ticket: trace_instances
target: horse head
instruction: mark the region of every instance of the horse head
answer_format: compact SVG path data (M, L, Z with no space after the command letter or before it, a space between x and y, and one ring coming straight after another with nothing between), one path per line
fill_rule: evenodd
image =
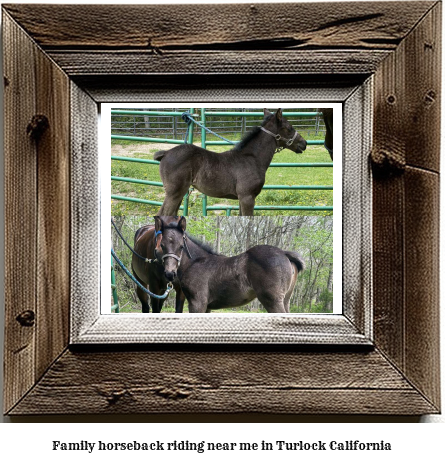
M165 277L170 282L174 280L181 262L184 250L187 246L185 233L186 227L186 220L183 215L178 221L178 217L155 216L156 246L156 251L160 250L162 257L162 261L164 268Z
M264 115L265 117L262 124L262 129L264 130L275 138L277 142L277 148L281 149L286 148L295 152L296 153L301 153L307 148L307 142L291 125L283 115L281 109L278 109L275 114L264 108Z

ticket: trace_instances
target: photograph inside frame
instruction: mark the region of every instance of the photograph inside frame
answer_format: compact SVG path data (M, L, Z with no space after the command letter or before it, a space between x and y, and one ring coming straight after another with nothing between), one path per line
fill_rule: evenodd
M333 189L333 108L306 104L306 108L272 105L268 108L208 107L159 108L149 104L143 108L111 106L108 119L111 136L111 300L109 308L102 308L102 313L227 313L245 314L290 313L333 313L334 254Z
M227 217L223 216L201 217L190 217L157 216L150 218L129 216L113 218L112 231L113 256L111 277L112 295L110 306L112 312L161 313L227 313L248 314L275 313L333 313L333 216L300 216Z

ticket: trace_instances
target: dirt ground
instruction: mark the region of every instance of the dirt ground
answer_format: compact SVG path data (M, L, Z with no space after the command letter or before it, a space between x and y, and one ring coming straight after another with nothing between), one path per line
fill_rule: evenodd
M149 143L145 144L137 143L139 144L125 145L113 144L111 147L111 156L127 156L132 157L134 154L143 152L149 153L152 149L161 150L168 150L173 148L177 146L176 144L154 143ZM193 144L196 145L201 145L199 144Z

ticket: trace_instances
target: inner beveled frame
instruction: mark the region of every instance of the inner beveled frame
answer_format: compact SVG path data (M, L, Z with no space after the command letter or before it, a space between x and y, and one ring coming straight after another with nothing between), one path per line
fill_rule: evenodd
M372 193L371 178L367 155L370 151L372 130L372 78L368 78L362 85L340 89L302 89L289 90L286 96L289 102L324 102L343 103L343 175L342 179L343 201L341 216L343 221L343 279L342 315L317 315L297 314L275 315L218 315L162 314L158 315L128 314L110 315L100 314L100 267L99 262L100 222L91 217L91 221L73 224L73 234L72 253L80 257L89 256L89 266L84 266L79 259L72 262L72 283L91 283L88 287L78 284L71 296L71 344L123 343L248 343L351 344L372 345L372 278L371 203ZM72 152L72 210L100 213L99 195L84 196L85 182L94 192L99 193L98 160L98 145L94 143L94 135L90 145L96 155L86 162L74 145ZM266 88L249 92L251 101L271 102L277 100L277 91ZM73 119L72 124L75 141L76 125L84 125L85 108L72 110ZM211 93L201 90L196 92L194 100L211 102ZM97 110L92 107L88 120L97 119ZM223 100L232 101L232 96L228 92ZM102 208L110 208L105 198ZM152 100L159 99L159 95L153 94ZM83 114L82 121L77 120L79 114ZM278 95L283 102L283 91ZM167 99L168 91L163 97Z

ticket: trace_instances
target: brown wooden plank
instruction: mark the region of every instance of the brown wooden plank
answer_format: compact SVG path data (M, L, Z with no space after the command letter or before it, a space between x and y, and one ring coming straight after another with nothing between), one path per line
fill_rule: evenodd
M21 29L12 21L8 15L4 13L3 18L5 127L4 125L5 187L5 353L4 411L8 410L33 386L35 379L35 371L34 367L35 347L36 275L36 203L36 150L34 142L27 134L27 126L35 112L35 71L33 65L35 46Z
M379 348L385 352L402 369L404 365L404 297L404 242L403 227L404 183L401 177L387 175L391 171L402 172L405 165L405 125L401 123L405 120L405 66L406 58L404 42L399 48L382 63L374 78L375 86L374 99L372 160L377 163L373 184L373 269L374 339Z
M404 368L404 334L405 312L404 275L404 182L400 174L404 171L406 160L406 64L407 59L405 41L394 52L383 61L375 76L373 127L373 146L371 156L374 163L373 196L373 265L374 336L375 342L393 361L400 369Z
M439 379L438 346L429 342L438 338L438 264L439 182L436 173L439 169L440 151L440 100L438 96L440 83L440 5L437 5L393 54L386 59L376 74L373 159L376 163L374 185L374 322L376 343L406 374L408 379L428 398L437 405L439 404ZM410 164L423 167L435 172L412 168ZM430 99L425 97L431 92Z
M201 5L30 5L9 4L4 7L42 47L98 47L108 49L112 47L153 49L157 50L168 47L196 46L200 48L211 45L221 48L234 44L240 49L298 47L351 47L385 49L394 49L416 24L423 15L433 6L435 2L412 1L408 2L374 2L316 3L213 4L209 6Z
M404 118L410 128L406 133L406 163L438 172L440 164L440 120L441 114L440 110L441 90L441 39L442 33L441 16L442 4L438 3L409 36L405 43L406 53L409 58L406 64L406 92L407 106Z
M405 174L405 220L406 224L405 237L406 252L405 256L406 304L405 338L406 342L405 356L406 360L406 373L410 381L438 406L440 405L440 376L439 345L431 342L439 340L439 331L440 327L439 316L439 175L420 169L408 168Z
M93 51L69 50L67 51L50 51L49 55L71 76L84 75L93 75L182 74L186 73L197 74L253 74L276 73L287 74L291 73L306 74L370 74L376 71L379 64L390 52L385 50L358 51L354 50L340 51L333 50L307 51L284 50L274 51L263 50L251 51L197 51L189 50L171 51L160 54L155 54L150 51Z
M298 353L230 353L180 351L104 354L66 352L35 386L34 337L31 314L22 312L22 326L17 330L16 312L35 303L36 290L35 273L38 268L43 278L46 266L37 268L36 225L37 217L35 144L22 135L35 112L34 69L27 60L35 51L24 33L6 16L5 36L6 172L6 292L5 409L17 414L40 413L254 412L317 413L424 413L437 411L438 382L437 359L437 214L425 207L424 200L435 206L437 201L437 176L407 167L404 176L381 177L374 182L375 286L375 339L382 352L360 353L335 351ZM198 17L212 27L218 23L214 34L209 28L199 29L193 36L185 36L191 25L183 8L202 8L198 6L166 6L161 15L134 15L133 6L117 6L109 17L109 5L94 6L87 13L83 6L9 5L21 24L49 49L73 45L87 50L114 47L148 49L154 54L173 53L176 46L202 50L247 50L316 47L396 49L376 72L375 148L385 149L403 169L405 161L436 171L437 125L432 127L433 143L421 138L416 147L426 146L426 154L409 158L408 134L403 128L428 131L428 115L438 115L436 95L427 91L428 105L419 103L426 92L421 86L409 99L410 81L417 66L434 66L437 62L437 43L429 43L435 32L439 9L434 2L381 3L368 4L331 4L320 10L320 4L295 4L291 7L318 12L312 28L297 29L299 19L291 19L290 27L280 18L288 18L288 4L272 10L273 6L225 5L217 8L231 8L234 35L221 19L222 9L209 21L205 14ZM125 80L125 89L118 95L150 95L153 85L142 76ZM116 80L114 76L80 76L77 82L87 82L99 94L104 83ZM123 9L133 12L133 24L141 29L123 32L121 28ZM200 83L181 79L181 94L207 86L209 78ZM435 90L438 73L422 70L421 78ZM221 83L234 83L239 77L229 79L225 76L211 83L215 95L221 95ZM53 235L57 225L41 217L51 233L39 232L42 241ZM240 83L234 96L242 100L246 98L245 88ZM259 20L249 16L252 28L245 28L247 12L258 15ZM167 20L165 15L170 7L181 14ZM52 205L53 199L44 194L43 205ZM422 105L429 110L420 112L420 122L414 120ZM257 87L265 86L256 76L252 79ZM101 95L106 98L113 96L107 88ZM416 241L416 234L425 239L419 246ZM286 26L276 34L277 24ZM412 230L404 228L405 218ZM419 269L427 277L419 279ZM18 403L28 388L30 393ZM293 36L282 35L292 29ZM333 75L331 83L340 84Z
M405 319L404 270L404 230L403 226L404 184L402 178L373 180L373 302L374 340L379 349L385 352L398 367L404 369L404 323Z
M407 414L432 412L436 410L404 380L402 375L392 368L379 353L343 353L339 352L321 353L233 353L193 351L153 352L90 353L78 354L66 352L20 405L11 414L54 413L238 413L361 413Z
M437 4L422 20L398 49L385 59L376 74L376 110L374 120L376 138L373 150L373 161L384 169L389 168L402 172L406 163L438 172L440 157L439 136L440 128L441 44L441 5Z
M36 101L36 114L46 116L49 126L36 141L38 166L37 175L38 194L37 257L37 301L36 376L40 377L56 357L61 353L68 343L69 332L70 252L70 213L69 209L70 197L69 165L70 149L70 117L69 78L39 49L36 54L36 87L38 91Z

